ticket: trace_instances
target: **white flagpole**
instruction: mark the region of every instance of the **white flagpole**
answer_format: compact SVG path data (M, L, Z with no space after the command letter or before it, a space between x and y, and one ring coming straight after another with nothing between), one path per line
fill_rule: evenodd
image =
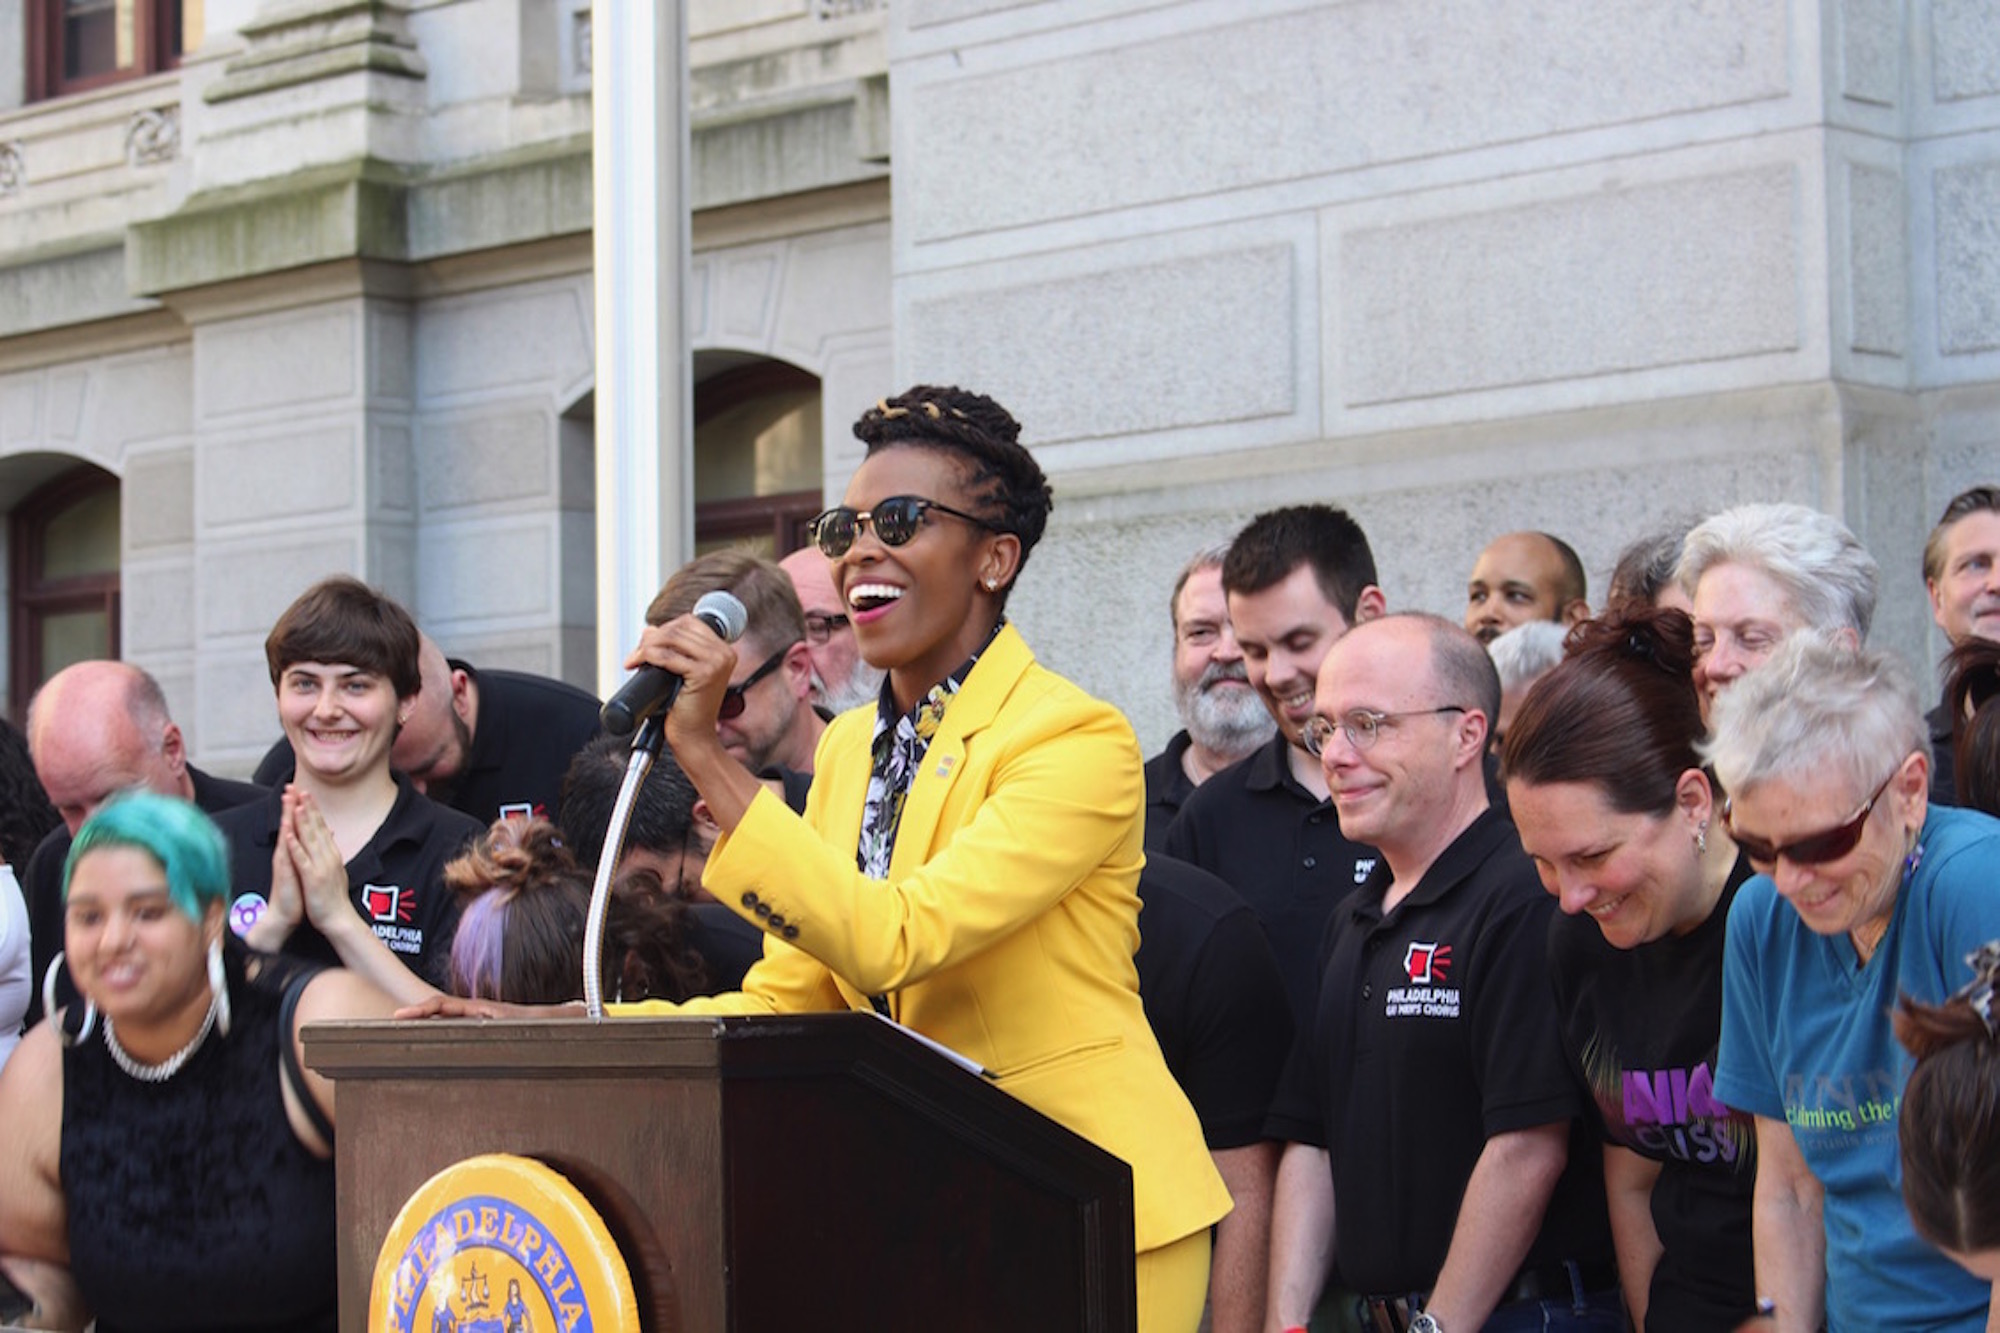
M643 611L668 573L692 555L693 546L692 386L685 320L689 265L686 0L596 0L592 19L597 670L599 692L608 698L625 676L621 663L643 627Z

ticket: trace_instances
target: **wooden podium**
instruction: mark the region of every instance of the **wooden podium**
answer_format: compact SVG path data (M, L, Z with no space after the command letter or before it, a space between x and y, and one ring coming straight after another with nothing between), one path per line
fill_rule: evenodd
M1127 1333L1135 1326L1132 1189L1129 1166L872 1015L853 1013L778 1017L325 1024L305 1030L306 1062L337 1083L339 1268L342 1333L362 1333L377 1256L399 1208L433 1173L481 1152L535 1157L563 1172L600 1212L625 1258L649 1333L780 1333L784 1330Z

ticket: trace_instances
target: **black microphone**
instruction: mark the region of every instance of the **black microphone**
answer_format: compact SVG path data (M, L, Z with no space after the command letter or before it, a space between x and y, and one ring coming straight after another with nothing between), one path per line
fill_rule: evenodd
M679 675L649 663L640 667L601 709L600 719L605 732L620 737L631 733L643 720L670 707L684 682ZM690 613L726 642L737 641L747 628L747 610L739 599L726 591L712 591L700 597Z

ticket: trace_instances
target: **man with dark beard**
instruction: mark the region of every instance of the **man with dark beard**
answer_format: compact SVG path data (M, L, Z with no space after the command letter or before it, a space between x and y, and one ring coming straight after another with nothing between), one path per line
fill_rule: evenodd
M1272 736L1276 724L1249 683L1241 651L1231 630L1220 571L1229 546L1225 541L1199 550L1178 577L1169 603L1174 629L1173 685L1176 708L1184 727L1145 767L1147 794L1145 844L1149 853L1161 849L1168 827L1188 795L1216 772L1248 756Z

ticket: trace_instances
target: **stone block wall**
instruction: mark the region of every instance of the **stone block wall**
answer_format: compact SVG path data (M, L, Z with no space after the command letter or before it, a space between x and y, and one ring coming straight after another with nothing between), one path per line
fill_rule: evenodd
M1039 5L993 0L915 0L892 11L897 379L972 383L1014 407L1057 485L1057 516L1014 609L1043 656L1127 708L1149 750L1169 734L1167 589L1187 553L1265 507L1315 498L1345 504L1369 531L1391 605L1460 615L1466 571L1488 537L1513 527L1545 527L1575 544L1600 592L1620 546L1658 526L1750 499L1794 499L1843 516L1884 563L1885 592L1875 638L1927 667L1934 651L1917 568L1922 539L1945 499L1971 481L2000 479L2000 300L2000 96L2000 11L1974 2L1546 0L1467 7L1448 0Z

